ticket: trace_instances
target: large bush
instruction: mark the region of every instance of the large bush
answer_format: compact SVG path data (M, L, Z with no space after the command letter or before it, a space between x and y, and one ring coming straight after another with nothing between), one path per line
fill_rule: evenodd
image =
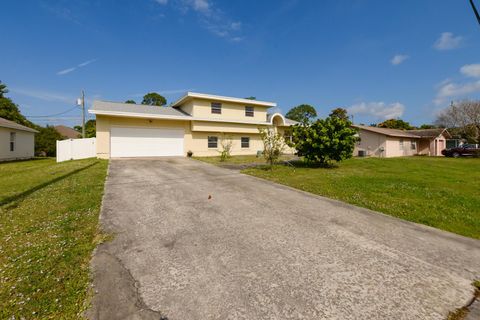
M292 144L296 149L299 156L303 156L308 161L313 162L317 162L323 165L331 165L333 161L341 161L352 157L355 144L357 140L357 130L351 127L352 123L344 118L331 116L324 119L320 119L310 124L298 124L292 127Z

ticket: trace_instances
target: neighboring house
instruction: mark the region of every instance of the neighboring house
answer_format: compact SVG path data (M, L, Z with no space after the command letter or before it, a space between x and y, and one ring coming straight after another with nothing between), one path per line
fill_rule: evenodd
M418 148L418 154L424 155L437 156L442 156L441 151L447 147L447 140L452 138L450 134L447 129L443 128L437 128L435 129L429 129L409 130L408 132L421 137L420 138Z
M272 128L283 134L285 128L295 123L279 113L268 114L268 109L275 107L277 103L189 92L169 107L140 105L99 101L95 101L89 112L96 115L96 124L97 154L98 158L122 157L185 156L189 150L196 156L217 156L222 149L222 142L233 141L231 155L254 154L263 149L263 145L259 132L259 127Z
M23 159L33 158L35 145L34 144L35 135L38 131L30 128L2 118L0 118L0 161Z
M441 151L445 148L446 140L450 135L446 129L409 130L403 130L374 127L367 126L355 125L359 132L360 141L355 145L354 155L360 155L378 157L393 157L419 155L441 156Z
M69 127L61 125L58 125L54 127L58 133L59 132L65 139L76 139L81 137L81 133Z

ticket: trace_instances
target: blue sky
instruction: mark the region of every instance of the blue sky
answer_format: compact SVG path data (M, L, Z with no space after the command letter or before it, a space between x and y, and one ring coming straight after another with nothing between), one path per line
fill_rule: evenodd
M73 108L81 89L85 89L89 106L94 99L121 101L129 99L140 101L143 94L152 91L162 93L171 103L185 91L192 91L240 97L255 96L259 99L277 102L283 113L298 104L307 103L315 106L320 116L325 116L335 107L346 107L354 116L355 122L371 123L398 116L416 125L433 121L437 112L454 100L480 97L480 30L467 0L408 0L396 1L374 0L329 0L223 1L215 0L57 1L20 1L8 0L1 3L2 45L0 52L0 79L10 87L10 94L25 115L52 115ZM38 123L74 125L80 122L80 111L75 109L65 114L48 118L31 118Z

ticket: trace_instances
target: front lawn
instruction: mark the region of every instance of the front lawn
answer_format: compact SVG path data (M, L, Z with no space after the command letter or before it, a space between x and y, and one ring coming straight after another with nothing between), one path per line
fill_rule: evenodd
M474 238L480 239L480 159L460 159L425 157L405 157L403 158L355 158L341 163L335 168L329 169L308 167L300 165L294 167L278 165L271 170L261 167L244 169L242 172L309 192L385 213L397 217Z
M98 218L108 161L92 159L56 163L54 158L28 161L0 163L0 319L79 319L86 305L89 280L89 263L93 249L102 238L98 230Z

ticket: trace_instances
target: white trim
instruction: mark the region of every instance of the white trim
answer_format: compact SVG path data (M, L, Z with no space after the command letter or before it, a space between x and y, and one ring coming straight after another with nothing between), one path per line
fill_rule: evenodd
M279 116L281 117L283 122L283 126L290 126L290 125L286 123L286 119L285 118L282 114L278 113L275 113L271 115L270 120L270 124L273 125L273 121L274 117Z
M276 107L277 105L276 103L272 102L263 101L231 97L223 96L207 94L191 92L187 92L186 94L171 105L173 107L181 105L182 103L191 98L195 98L213 100L229 102L239 103L243 104L261 106L270 107Z
M159 114L141 113L124 112L114 111L106 111L90 109L87 111L92 114L101 115L117 116L122 117L148 118L155 119L153 118L163 119L178 120L182 120L189 121L193 119L193 117L185 115L186 116L179 116L163 115Z

